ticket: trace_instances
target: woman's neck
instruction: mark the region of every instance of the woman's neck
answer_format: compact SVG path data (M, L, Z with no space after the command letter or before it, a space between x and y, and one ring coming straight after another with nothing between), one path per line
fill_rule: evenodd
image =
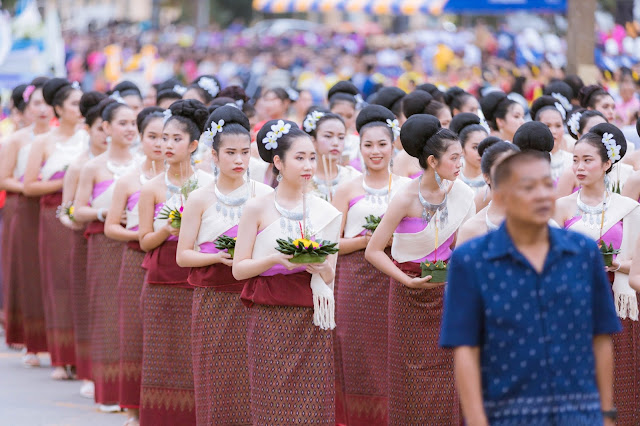
M225 193L234 191L240 187L245 184L244 175L234 176L229 176L221 172L217 179L216 185L218 189Z
M582 200L584 201L587 200L596 205L602 202L606 189L604 179L600 179L597 181L587 185L583 185L580 191Z
M504 140L507 141L513 142L513 134L509 134L509 133L502 129L500 130L499 131L499 137Z
M70 138L76 131L76 124L74 123L69 123L68 121L64 120L60 120L59 125L57 132L62 136L66 138Z
M51 130L51 128L48 123L44 123L37 121L33 126L33 131L36 135L45 133Z
M149 178L154 177L158 175L163 172L163 167L158 167L157 162L146 157L144 162L142 166L142 171L145 176Z
M183 161L171 164L170 164L168 169L166 173L170 180L177 180L182 183L192 176L194 172L191 166L190 159L188 159Z
M131 160L132 156L128 146L119 144L112 141L108 149L108 159L113 160L120 162L127 162Z
M367 172L363 176L364 181L370 186L377 188L381 188L388 185L390 173L388 167L384 167L378 170L367 169Z
M505 217L505 213L503 208L501 206L494 202L490 202L487 208L487 212L486 213L490 220L491 219L500 219L501 222L504 217ZM496 221L492 220L491 221L495 223Z
M551 151L551 154L555 154L561 150L561 142L554 142L554 145Z
M316 176L323 180L332 180L338 176L339 170L338 161L326 155L321 155L317 163L317 167Z
M465 162L463 170L463 174L466 178L471 179L475 178L481 175L481 170L479 166L472 165L470 162Z
M302 201L303 197L304 187L298 184L295 184L284 179L278 184L276 195L277 202L285 208L292 209L299 205Z
M104 153L106 150L99 146L95 146L94 144L90 144L89 149L91 156L95 157L100 155Z

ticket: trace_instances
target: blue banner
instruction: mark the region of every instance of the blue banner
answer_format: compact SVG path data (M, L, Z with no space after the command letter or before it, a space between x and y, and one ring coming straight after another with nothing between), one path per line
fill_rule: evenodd
M449 0L444 7L444 13L467 14L500 14L508 12L524 11L547 12L563 13L567 11L567 0Z

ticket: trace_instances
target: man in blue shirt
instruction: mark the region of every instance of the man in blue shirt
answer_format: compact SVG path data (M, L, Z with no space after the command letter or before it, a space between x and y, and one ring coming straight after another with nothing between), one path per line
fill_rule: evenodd
M579 234L547 226L555 206L548 154L526 151L510 156L497 166L492 178L495 201L504 207L507 219L498 230L464 244L455 250L449 264L449 280L445 293L444 310L440 346L454 348L456 383L467 425L603 425L613 425L616 415L613 405L613 346L610 334L621 330L601 255L595 242Z

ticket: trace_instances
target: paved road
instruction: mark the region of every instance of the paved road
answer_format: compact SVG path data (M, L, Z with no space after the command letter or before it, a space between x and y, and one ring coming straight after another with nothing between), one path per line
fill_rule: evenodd
M7 348L0 330L0 426L122 426L127 419L125 413L108 414L99 412L92 400L81 397L79 393L81 382L77 381L55 381L50 378L50 360L48 356L40 356L44 367L29 369L23 367L21 363L21 353Z

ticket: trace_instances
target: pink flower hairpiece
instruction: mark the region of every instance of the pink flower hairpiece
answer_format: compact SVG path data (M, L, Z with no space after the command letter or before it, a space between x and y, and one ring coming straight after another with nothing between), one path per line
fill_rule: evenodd
M26 87L23 93L22 97L25 103L28 103L30 99L31 95L32 95L36 88L34 85L30 85Z

